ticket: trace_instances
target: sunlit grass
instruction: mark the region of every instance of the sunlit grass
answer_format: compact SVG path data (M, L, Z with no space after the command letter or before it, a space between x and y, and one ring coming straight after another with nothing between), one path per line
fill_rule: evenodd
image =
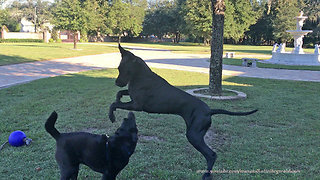
M60 58L81 56L88 55L100 54L114 52L118 51L115 47L103 46L99 46L87 44L78 44L78 49L76 50L73 49L73 44L69 43L0 43L0 65L13 64L27 62L46 60L56 59Z

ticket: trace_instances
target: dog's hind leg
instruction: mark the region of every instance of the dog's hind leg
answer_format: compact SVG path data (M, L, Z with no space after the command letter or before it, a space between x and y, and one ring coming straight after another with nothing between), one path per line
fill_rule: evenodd
M60 180L77 180L79 168L79 164L78 166L70 167L60 167L60 170L61 176Z
M187 131L186 135L188 140L205 158L207 162L207 172L203 175L202 179L204 180L208 180L212 179L212 177L210 171L211 171L215 161L217 157L216 153L210 149L208 145L206 144L204 140L204 136L209 128L211 124L211 118L207 116L208 117L204 117L200 118L198 117L193 119L192 124L187 127Z
M75 162L71 159L70 158L65 151L60 148L56 147L58 148L56 154L56 160L59 166L60 172L61 175L60 180L70 180L68 179L76 180L78 175L79 169L79 163Z
M116 175L112 175L109 173L104 173L102 179L103 180L116 180Z

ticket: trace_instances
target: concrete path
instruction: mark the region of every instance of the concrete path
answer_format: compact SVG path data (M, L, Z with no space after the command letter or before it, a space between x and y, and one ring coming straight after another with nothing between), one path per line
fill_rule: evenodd
M25 83L34 80L42 78L56 76L71 73L75 73L89 70L107 68L116 68L120 61L121 57L119 53L110 53L108 54L95 55L44 61L39 61L35 62L11 65L4 66L0 66L0 88L3 88L18 84ZM209 55L193 54L176 54L166 50L146 48L130 47L132 52L146 61L150 67L172 69L208 73L209 71ZM320 71L287 70L259 68L253 68L237 66L223 65L223 75L261 78L289 80L306 81L320 82Z

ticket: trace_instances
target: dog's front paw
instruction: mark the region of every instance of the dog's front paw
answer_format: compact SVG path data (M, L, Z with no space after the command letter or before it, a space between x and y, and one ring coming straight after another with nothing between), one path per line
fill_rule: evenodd
M110 120L111 120L112 123L116 122L115 121L115 116L113 112L110 113L109 111L109 115L108 115Z
M115 121L115 117L114 113L115 109L114 106L114 102L112 105L111 103L109 110L109 115L108 113L109 118L113 124Z
M116 99L116 103L120 103L121 101L122 95L121 94L117 94Z
M207 172L208 173L203 174L202 179L203 180L213 180L213 177L211 173Z

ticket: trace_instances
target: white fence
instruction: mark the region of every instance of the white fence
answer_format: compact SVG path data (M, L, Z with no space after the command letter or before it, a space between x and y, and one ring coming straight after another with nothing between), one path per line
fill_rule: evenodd
M9 32L5 29L7 28L2 28L1 33L1 38L4 39L43 39L45 43L46 42L49 42L50 37L51 39L51 34L48 32L39 33L25 32Z

